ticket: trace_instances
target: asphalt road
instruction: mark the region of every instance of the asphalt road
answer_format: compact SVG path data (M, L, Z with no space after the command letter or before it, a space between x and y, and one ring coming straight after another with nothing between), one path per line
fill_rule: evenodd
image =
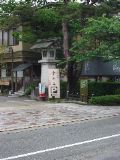
M60 126L48 128L41 128L34 130L26 130L18 133L12 132L8 134L6 134L0 133L0 160L7 160L11 159L12 160L16 159L21 160L120 160L120 117L115 117L113 118L90 121L80 123L65 125L67 126Z

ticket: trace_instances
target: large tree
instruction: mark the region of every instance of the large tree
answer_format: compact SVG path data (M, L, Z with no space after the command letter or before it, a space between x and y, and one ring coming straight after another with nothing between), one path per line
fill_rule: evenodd
M77 37L77 41L73 44L73 50L68 50L71 46L73 38L80 36L87 35L82 29L89 26L88 20L89 18L98 19L98 17L105 17L109 18L115 14L119 13L120 4L119 0L83 0L79 3L74 1L72 2L68 0L60 1L49 3L45 0L39 0L41 1L33 0L17 1L13 0L5 1L3 0L0 7L0 27L5 28L13 26L17 24L27 25L31 27L26 27L26 31L23 33L17 33L14 35L20 37L19 34L22 34L23 39L20 39L26 41L31 40L35 40L34 41L38 38L45 38L55 36L61 36L63 32L63 44L64 54L66 61L68 65L67 68L68 74L69 88L71 92L75 89L76 81L78 80L82 66L82 63L76 63L77 57L82 55L84 52L80 53L83 47L85 51L84 55L87 59L89 53L85 50L87 45L85 42L86 39L83 37L79 42ZM84 43L84 46L80 45ZM96 29L94 27L94 32Z
M87 60L91 58L100 57L102 57L107 60L118 59L120 59L120 21L119 17L105 18L107 17L101 17L96 19L90 18L87 25L84 29L81 30L82 36L80 39L81 40L76 41L73 43L73 47L71 49L73 53L74 53L72 58L76 61L83 61Z
M94 17L88 17L87 22L83 29L82 28L79 32L81 33L81 38L78 40L73 42L73 44L71 50L74 53L73 56L76 61L82 61L90 58L94 56L94 57L99 55L107 59L114 58L118 58L120 47L119 49L120 33L120 19L119 15L120 11L120 1L118 0L98 0L99 4L95 8L96 11Z
M11 6L11 1L8 1L8 3L3 3L1 6L2 9L0 23L0 27L6 29L10 27L14 26L17 24L21 24L25 26L30 26L25 28L24 32L14 33L14 36L16 36L19 38L23 37L20 39L28 42L29 41L35 41L35 39L40 38L46 38L51 37L62 36L62 31L63 33L63 47L65 59L67 59L67 61L69 56L70 58L69 48L70 44L70 40L77 30L80 25L79 22L80 12L81 8L81 4L80 4L76 2L70 2L66 1L62 2L48 3L44 6L39 4L35 5L30 1L26 1L23 3L22 1L18 2L14 1L14 4L12 1L12 9ZM72 78L72 75L70 71L72 66L70 63L68 68L67 66L67 74L69 78L69 81L72 81L71 76ZM68 33L69 31L69 35L68 37ZM22 34L22 36L19 35Z

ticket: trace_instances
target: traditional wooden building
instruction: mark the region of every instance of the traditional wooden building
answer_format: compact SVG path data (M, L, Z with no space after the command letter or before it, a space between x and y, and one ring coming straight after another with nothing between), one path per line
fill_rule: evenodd
M0 46L4 47L4 51L2 48L2 51L0 55L0 68L1 72L0 79L0 86L8 86L8 88L10 88L11 82L12 72L14 72L14 85L16 81L16 87L14 87L14 91L16 88L16 90L20 89L23 85L24 84L31 80L35 79L40 79L40 66L38 63L38 59L42 58L41 57L41 54L32 50L30 48L33 44L26 43L22 41L18 41L13 35L13 32L17 31L21 31L20 32L24 30L24 27L20 26L19 27L13 28L6 30L0 30ZM10 48L12 48L12 52L11 53Z
M85 77L89 79L91 78L92 79L96 79L97 81L97 78L101 80L104 79L102 80L107 79L111 79L115 81L120 81L120 60L113 60L107 61L109 60L105 60L102 58L95 58L90 60L89 60L84 63L81 75L83 77Z
M58 61L58 57L61 57L61 46L62 46L60 38L39 39L38 39L36 43L34 44L25 43L24 41L18 41L13 35L14 32L17 31L19 32L24 31L24 27L20 26L19 27L6 30L0 30L0 46L2 46L2 51L0 55L1 59L0 64L0 68L1 72L0 77L0 83L1 89L7 88L8 90L13 89L11 90L17 91L21 89L24 90L26 86L27 86L31 83L36 83L36 86L39 82L43 81L47 83L48 79L48 69L51 68L55 68Z

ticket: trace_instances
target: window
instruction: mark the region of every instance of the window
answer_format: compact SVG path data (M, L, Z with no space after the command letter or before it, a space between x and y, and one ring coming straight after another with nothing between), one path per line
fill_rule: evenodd
M13 45L13 38L12 33L13 35L13 30L9 30L8 35L9 33L9 39L8 37L9 41L9 45Z
M53 58L54 56L54 50L52 51L50 51L50 57Z
M43 51L43 57L47 57L47 51Z
M15 28L5 31L1 30L0 33L0 45L6 45L4 46L14 45L18 45L19 43L19 41L14 37L13 36L13 32L14 32L17 30Z
M9 77L11 76L11 68L8 67L6 71L6 76Z
M4 78L6 77L6 69L1 69L1 77Z
M8 44L8 32L7 31L3 31L3 45L7 46Z

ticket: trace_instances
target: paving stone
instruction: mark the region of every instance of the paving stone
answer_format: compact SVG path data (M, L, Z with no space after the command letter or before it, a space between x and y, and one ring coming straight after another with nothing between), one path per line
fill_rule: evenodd
M96 106L82 105L71 103L52 103L24 100L26 101L17 99L19 100L15 100L10 102L10 100L2 102L0 100L0 131L6 131L10 130L28 128L34 126L42 126L42 125L46 126L50 126L54 124L65 123L76 121L90 120L91 119L104 117L115 116L119 116L120 114L120 106L112 106L114 107L106 106Z

